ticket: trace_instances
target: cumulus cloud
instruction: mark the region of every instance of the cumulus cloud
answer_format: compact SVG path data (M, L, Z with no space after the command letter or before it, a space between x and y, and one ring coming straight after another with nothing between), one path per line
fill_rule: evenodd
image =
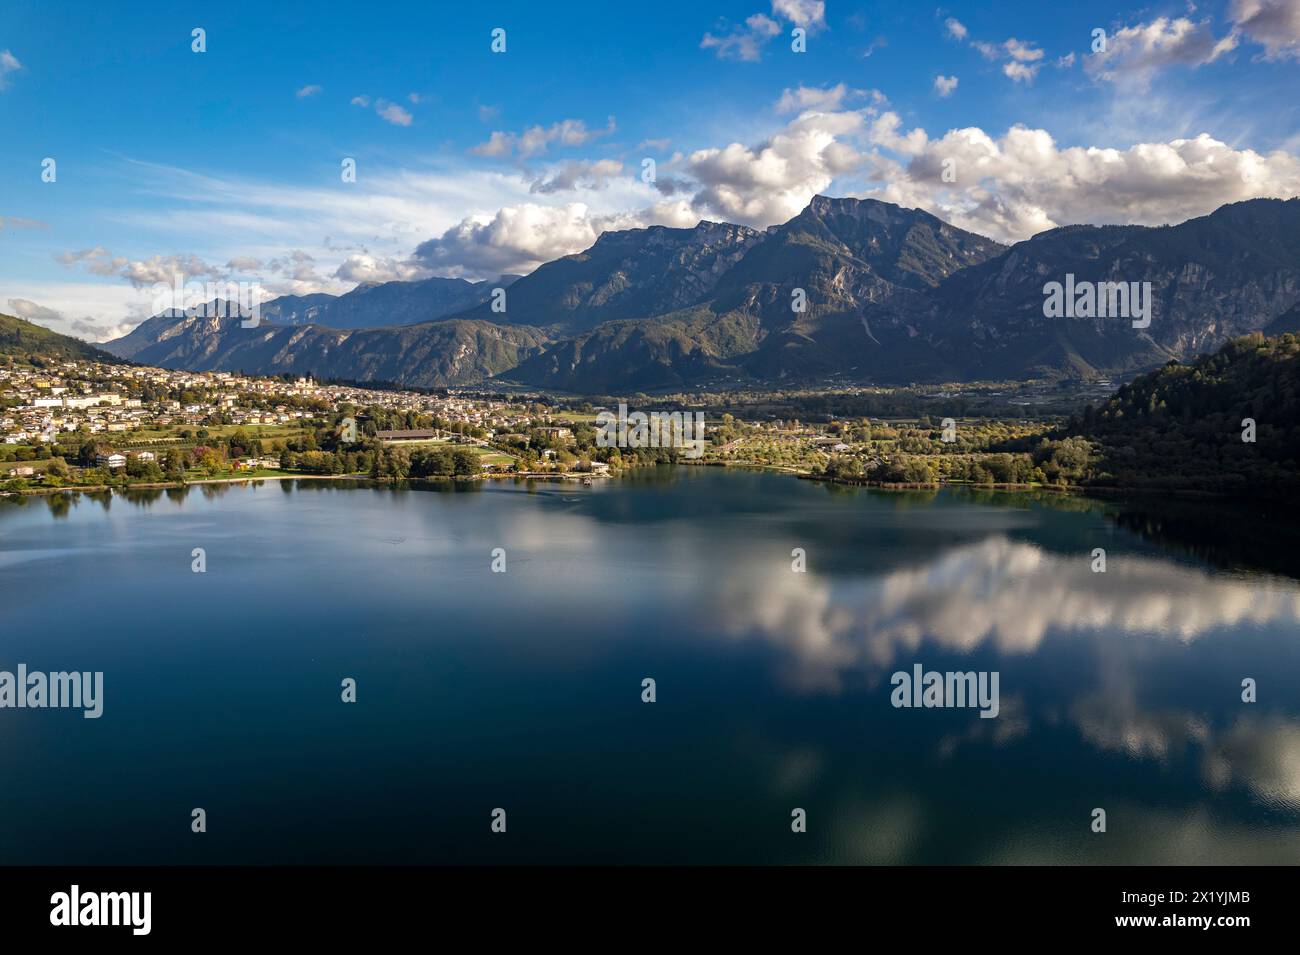
M928 137L924 130L918 127L905 134L900 134L901 116L891 111L883 114L874 120L868 130L868 140L873 144L881 146L891 151L908 155L915 155L924 151L928 142Z
M310 84L302 87L295 94L298 99L307 98L322 92L323 87L315 84Z
M1017 126L996 139L977 127L953 130L936 140L924 139L923 129L900 136L893 113L881 117L873 128L873 141L901 155L899 160L875 154L870 175L884 183L866 194L908 206L920 206L959 226L1004 241L1016 241L1055 226L1082 222L1164 224L1206 214L1223 204L1258 197L1290 197L1300 195L1300 160L1284 151L1262 154L1249 149L1236 149L1206 134L1164 143L1138 143L1125 150L1090 147L1059 148L1048 131ZM957 178L953 184L941 181L946 159Z
M528 203L501 209L493 216L468 217L436 238L419 244L414 256L422 265L439 274L485 277L510 272L528 272L542 263L589 247L607 228L631 228L644 224L640 219L630 216L593 216L586 204L576 202L557 207Z
M8 84L8 74L15 72L22 69L22 65L16 57L7 49L0 51L0 90L4 89Z
M954 18L946 18L945 25L946 29L949 35L958 40L965 40L968 35L968 30L961 22Z
M395 257L377 256L367 253L356 253L348 256L334 272L334 277L343 281L360 283L369 282L408 281L427 277L431 274L424 265L417 261Z
M1286 152L1261 153L1232 147L1207 135L1121 148L1061 147L1046 130L1016 126L997 137L977 128L954 129L934 140L922 127L906 128L898 114L866 108L848 111L807 110L765 140L678 153L661 163L655 188L665 199L648 203L643 194L650 190L611 161L562 163L531 178L528 189L534 195L609 189L619 180L624 211L595 212L581 203L555 208L521 202L485 215L467 218L420 247L419 261L439 274L494 274L500 271L526 271L540 262L589 247L604 228L626 228L655 223L689 226L704 217L763 228L796 216L813 196L853 177L865 184L858 194L927 210L963 228L1011 243L1060 225L1085 222L1163 224L1206 214L1227 203L1259 196L1300 196L1300 161ZM945 160L950 160L957 181L944 183Z
M1089 54L1085 59L1085 69L1094 79L1112 82L1126 82L1144 88L1154 73L1173 64L1196 67L1211 63L1237 47L1238 39L1234 32L1220 39L1215 37L1209 21L1194 22L1184 17L1173 19L1161 17L1150 22L1122 28L1108 35L1105 50Z
M683 170L702 185L692 201L697 211L713 213L726 220L761 227L788 220L804 208L812 196L827 188L835 177L859 167L861 154L844 139L862 130L865 117L861 111L825 113L811 112L799 116L773 137L751 147L734 142L724 147L697 150L684 159Z
M553 143L566 147L574 147L584 145L604 136L611 135L616 129L615 119L610 115L605 128L592 130L588 128L582 119L566 119L546 127L535 125L518 134L504 131L493 131L487 141L469 149L472 154L489 157L501 157L515 152L524 157L545 153Z
M1228 12L1235 28L1255 42L1264 46L1266 58L1300 57L1300 3L1295 0L1233 0Z
M933 81L933 88L937 95L945 98L949 96L956 90L959 80L955 75L946 77L942 75L937 75Z
M776 21L761 13L757 13L747 18L743 26L736 26L729 32L721 36L706 32L700 43L700 49L714 49L718 58L752 62L761 61L763 48L773 38L780 33L780 27Z

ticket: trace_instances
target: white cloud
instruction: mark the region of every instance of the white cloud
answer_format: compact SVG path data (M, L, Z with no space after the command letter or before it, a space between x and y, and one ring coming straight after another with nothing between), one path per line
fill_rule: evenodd
M515 139L512 134L501 131L493 131L486 142L480 144L470 149L471 154L488 157L496 157L509 155L514 145Z
M1084 61L1086 72L1095 79L1113 82L1126 82L1138 87L1145 87L1154 73L1168 66L1177 65L1196 67L1214 62L1221 56L1237 47L1238 39L1234 32L1216 40L1208 20L1194 22L1184 17L1173 19L1161 17L1150 22L1122 28L1108 35L1105 51L1088 54Z
M874 124L872 140L901 157L873 156L870 176L883 184L866 191L871 197L926 209L956 225L1004 241L1016 241L1059 225L1079 223L1114 224L1118 223L1157 224L1174 223L1211 212L1223 204L1258 197L1291 197L1300 195L1300 159L1283 151L1261 154L1249 149L1236 149L1206 134L1164 143L1140 143L1125 149L1086 147L1059 148L1047 130L1016 126L996 140L978 127L953 130L937 140L926 140L924 130L914 129L904 138L887 114ZM944 160L951 160L957 182L943 183Z
M850 88L842 82L832 87L824 88L800 86L792 89L786 88L774 106L777 113L794 113L808 110L831 111L841 109L846 100L861 98L870 95L874 103L883 102L884 96L877 90L866 90Z
M882 146L890 151L907 155L916 155L924 150L928 141L928 137L924 130L918 127L905 135L900 135L901 119L898 114L891 111L883 114L874 120L868 131L868 139L872 144Z
M589 247L606 228L628 228L643 225L641 220L628 216L594 217L585 203L572 203L558 207L527 203L501 209L492 217L468 217L438 237L423 243L416 249L415 257L431 270L440 274L485 277L510 272L528 272L542 263Z
M0 50L0 89L5 89L8 83L7 75L22 69L22 65L14 55L8 49Z
M342 281L359 283L366 282L408 281L428 277L431 273L422 264L413 260L360 253L349 255L334 272L334 277Z
M411 126L413 119L412 115L406 108L382 98L373 100L369 95L357 95L350 100L350 104L358 107L369 108L373 103L376 114L390 124L406 127Z
M194 255L155 255L147 259L132 260L126 257L113 255L102 246L75 251L69 250L56 256L56 260L69 269L79 265L88 273L103 276L115 276L126 280L139 289L158 283L171 283L178 278L184 281L203 279L218 279L226 276L228 271L219 266L213 265Z
M1025 41L1012 37L997 45L986 41L974 40L969 44L986 59L992 61L1003 60L1002 69L1003 74L1015 82L1031 84L1035 78L1043 63L1044 51L1032 41ZM1069 62L1074 62L1072 53Z
M835 177L859 166L861 155L842 139L861 130L864 116L859 112L821 113L809 112L793 120L785 129L753 147L735 143L722 148L701 149L689 154L683 169L703 186L692 201L697 211L711 213L733 222L762 227L787 220L797 214L815 194L825 189Z
M935 92L941 97L945 98L951 95L957 88L959 81L955 75L946 77L942 75L937 75L933 81L933 87Z
M524 157L545 153L553 143L566 147L580 146L616 132L615 117L610 116L604 129L588 129L584 121L576 119L566 119L546 127L538 125L529 128L520 133L493 131L488 140L468 150L475 155L493 157L505 156L515 152Z
M958 40L964 40L968 34L968 30L961 22L954 18L948 18L945 23L948 34L952 37Z
M763 47L774 37L780 33L780 27L772 18L760 13L748 17L743 26L737 26L729 33L719 37L706 32L700 44L700 49L714 49L718 58L752 62L761 60Z
M1005 63L1002 68L1004 75L1016 82L1032 83L1040 65L1030 65L1013 60Z
M541 194L571 191L581 188L598 190L602 188L611 180L623 174L623 163L617 160L603 159L594 161L578 161L566 162L539 175L532 181L530 192Z
M1300 3L1295 0L1233 0L1229 11L1229 15L1236 29L1246 34L1249 38L1265 47L1266 58L1300 57Z
M821 0L772 0L772 13L814 33L826 27L825 14L825 3Z
M1044 54L1041 48L1034 46L1031 42L1021 41L1013 37L1008 39L1003 45L1008 56L1019 62L1034 62L1042 59Z
M379 116L391 124L406 127L411 125L413 118L411 113L401 106L381 99L375 102L375 109Z
M302 86L295 94L298 99L307 98L322 92L323 87L315 84Z

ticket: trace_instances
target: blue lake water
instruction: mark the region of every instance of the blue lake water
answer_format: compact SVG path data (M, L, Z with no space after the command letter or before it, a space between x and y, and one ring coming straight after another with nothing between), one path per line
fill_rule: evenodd
M103 717L89 721L73 710L0 709L0 863L1291 863L1300 862L1300 585L1267 514L1022 494L890 492L827 486L773 474L682 468L647 471L594 486L496 483L402 490L306 481L0 504L0 669L104 671ZM998 672L1001 711L991 720L970 708L894 708L890 674L925 670ZM192 808L207 811L207 833L191 833ZM491 811L506 809L507 832L491 832ZM344 678L356 680L357 703L339 699ZM1257 680L1258 702L1242 702L1244 678ZM793 809L806 810L807 833L791 832ZM506 573L492 573L493 548L505 548ZM193 548L206 551L206 573L192 573ZM656 680L656 702L641 702L645 677ZM1106 832L1092 832L1093 809L1106 810ZM1106 549L1106 573L1091 569L1096 547ZM792 571L793 549L806 552L806 573Z

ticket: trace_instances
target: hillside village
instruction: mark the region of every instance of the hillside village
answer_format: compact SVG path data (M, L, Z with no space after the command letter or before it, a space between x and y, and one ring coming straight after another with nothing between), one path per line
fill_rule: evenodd
M486 398L322 384L307 378L250 377L228 372L205 373L71 360L0 366L0 478L52 485L117 478L175 479L193 471L220 473L298 471L289 461L296 454L324 454L316 434L322 427L338 430L340 442L346 436L337 423L351 415L362 429L353 443L393 445L454 444L480 449L488 470L509 460L487 447L496 436L550 427L552 439L561 440L572 433L524 404ZM213 468L205 453L223 446L230 451ZM176 464L178 452L188 456L182 467L162 468L170 452ZM350 461L359 474L370 469L358 452Z

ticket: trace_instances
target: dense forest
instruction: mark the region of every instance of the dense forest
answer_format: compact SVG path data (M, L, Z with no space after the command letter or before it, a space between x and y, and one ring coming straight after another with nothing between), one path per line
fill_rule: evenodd
M1071 419L1066 434L1085 436L1094 443L1097 456L1087 483L1098 486L1146 487L1223 493L1274 494L1296 488L1300 473L1300 335L1286 334L1271 339L1257 333L1228 342L1218 351L1185 364L1172 362L1129 383L1098 408L1087 407L1081 417Z

